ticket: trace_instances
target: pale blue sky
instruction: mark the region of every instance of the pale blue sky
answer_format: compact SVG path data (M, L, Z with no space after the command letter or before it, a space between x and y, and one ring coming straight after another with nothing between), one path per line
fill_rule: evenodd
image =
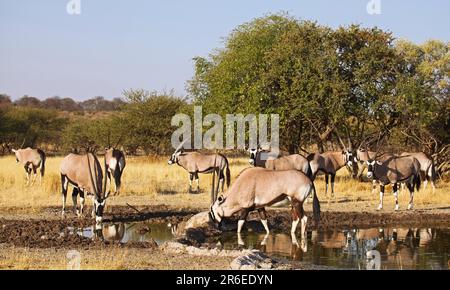
M192 57L205 56L214 49L222 46L222 40L237 25L268 13L285 11L300 19L316 20L321 24L334 27L356 23L366 26L377 26L393 32L396 37L409 39L419 43L431 38L450 41L450 1L438 0L423 1L415 0L382 0L381 15L369 15L366 10L367 0L316 1L294 0L224 0L220 1L206 0L173 0L155 1L133 0L128 1L106 0L81 0L81 15L71 16L66 11L66 5L70 0L0 0L0 93L10 94L14 99L26 94L42 98L55 95L72 97L80 100L100 95L108 98L119 97L124 89L141 88L152 90L169 90L173 88L178 95L185 95L186 82L193 74Z

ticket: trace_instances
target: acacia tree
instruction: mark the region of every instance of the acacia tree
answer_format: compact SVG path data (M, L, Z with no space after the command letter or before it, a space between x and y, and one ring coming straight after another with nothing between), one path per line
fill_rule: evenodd
M291 153L297 152L301 147L316 144L320 152L324 151L327 143L332 137L334 132L343 132L357 144L364 138L363 133L370 128L377 128L387 132L396 125L398 116L392 101L396 78L397 56L393 47L391 34L376 28L368 29L358 26L342 27L336 30L307 21L298 21L286 15L270 15L239 26L228 38L223 49L212 53L209 58L196 58L196 74L189 84L189 91L196 102L204 106L207 111L222 114L233 112L244 113L278 113L281 118L281 143Z
M420 46L404 40L397 43L396 48L403 61L402 71L397 84L397 92L399 109L403 112L402 124L395 129L398 137L396 141L398 146L411 147L415 150L427 153L434 158L440 176L450 171L450 95L450 45L439 41L429 41Z

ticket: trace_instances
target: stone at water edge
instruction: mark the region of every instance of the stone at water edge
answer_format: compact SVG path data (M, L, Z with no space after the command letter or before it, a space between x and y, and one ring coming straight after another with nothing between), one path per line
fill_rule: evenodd
M263 253L255 251L249 254L239 256L231 262L230 267L231 270L254 270L259 269L266 270L273 269L275 261L274 261Z
M209 217L209 212L202 212L200 213L199 213L190 218L186 223L184 228L186 229L195 228L206 227L210 225L211 225L211 223Z

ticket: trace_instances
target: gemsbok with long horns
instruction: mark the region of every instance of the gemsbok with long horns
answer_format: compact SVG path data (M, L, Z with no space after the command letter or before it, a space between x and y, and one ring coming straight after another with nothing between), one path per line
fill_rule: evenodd
M420 165L420 169L421 177L423 181L423 188L426 189L429 180L430 181L431 181L433 192L435 191L436 169L432 158L428 157L425 153L421 152L413 153L408 152L404 152L399 155L402 156L410 156L415 158L419 161Z
M223 219L239 213L239 218L237 230L238 234L240 233L247 217L250 211L258 210L263 226L268 234L269 230L265 208L287 198L291 201L293 221L292 222L291 233L295 233L298 224L301 220L301 229L303 237L306 232L307 217L304 213L303 207L303 203L312 192L313 194L313 209L314 219L318 222L320 218L320 205L315 190L314 183L303 173L297 170L277 171L256 167L245 169L240 173L234 182L224 195L219 196L216 201L212 204L210 211L210 218L220 225Z
M110 183L110 187L112 185L111 176L112 174L115 184L115 190L114 195L120 194L121 184L121 179L124 169L126 165L125 156L122 151L115 148L106 148L105 151L106 173L108 179Z
M65 206L69 182L74 186L72 196L74 210L79 217L83 214L85 195L91 195L93 200L93 210L92 215L95 219L97 223L101 223L103 218L103 213L106 201L109 195L109 191L106 193L106 176L103 178L102 168L98 159L93 153L88 153L84 155L72 154L67 155L63 160L60 167L62 190L62 199L63 197L62 211L63 217L65 213ZM77 209L77 196L80 195L80 210Z
M391 155L383 157L381 160L376 158L378 158L379 149L374 158L369 159L366 163L368 167L367 177L378 181L380 185L380 203L377 210L383 209L383 201L385 186L389 184L393 184L393 192L395 199L395 211L399 211L398 196L398 184L404 182L405 182L410 194L410 199L407 210L413 209L414 189L420 190L421 179L420 178L420 164L418 160L411 156L395 156Z
M356 159L356 161L358 165L358 174L357 176L361 179L364 172L364 170L368 168L367 161L372 160L370 159L375 160L375 158L378 152L362 149L361 148L357 150ZM390 158L395 157L395 155L390 153L383 153L376 158L378 161L382 162ZM379 183L379 182L376 178L372 178L372 194L375 193L377 183Z
M326 197L328 193L329 177L331 175L331 196L334 197L334 187L336 172L345 166L352 174L354 178L357 171L357 164L355 160L353 151L350 146L352 145L349 140L349 147L345 146L345 145L339 136L338 137L340 142L342 146L342 151L329 151L322 153L313 153L308 155L307 159L311 167L313 177L313 181L319 172L323 172L325 175L325 181L326 185L325 192Z
M190 174L189 188L189 192L192 192L192 183L194 179L197 184L197 193L199 193L199 173L208 174L215 172L218 174L219 179L219 183L221 183L221 190L224 191L224 183L226 182L228 188L230 184L230 174L229 163L227 159L224 155L216 153L212 154L208 154L196 152L184 152L183 149L184 142L182 142L172 155L168 162L169 166L175 163L185 169Z
M14 150L16 149L12 149L12 151L15 155L17 163L21 163L23 165L26 172L27 182L27 186L31 184L32 185L34 184L37 178L37 168L40 172L40 184L42 184L42 179L45 174L45 168L46 156L44 152L40 149L34 149L27 147L29 148ZM33 178L31 178L31 174L33 171Z

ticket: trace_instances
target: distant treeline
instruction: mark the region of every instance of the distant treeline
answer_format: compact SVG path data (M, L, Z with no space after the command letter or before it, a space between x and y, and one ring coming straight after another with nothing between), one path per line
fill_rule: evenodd
M109 111L115 111L119 110L121 106L126 103L121 98L115 98L112 100L108 100L100 96L83 101L78 102L68 97L62 98L57 96L48 98L42 101L38 98L26 95L13 102L10 96L4 94L0 94L0 107L9 106L16 106L30 108L41 108L72 112L77 112L84 111L88 112Z
M112 146L117 146L124 149L129 154L143 153L148 154L167 154L172 150L170 142L173 129L171 125L171 117L190 106L186 101L171 94L162 94L140 90L131 90L124 93L124 100L105 101L102 97L78 103L78 106L85 106L90 113L80 113L76 110L69 110L64 105L50 106L48 100L55 101L54 97L33 105L24 105L21 101L14 105L3 96L0 108L0 154L9 154L12 148L35 147L40 147L50 153L63 154L70 152L94 152Z

